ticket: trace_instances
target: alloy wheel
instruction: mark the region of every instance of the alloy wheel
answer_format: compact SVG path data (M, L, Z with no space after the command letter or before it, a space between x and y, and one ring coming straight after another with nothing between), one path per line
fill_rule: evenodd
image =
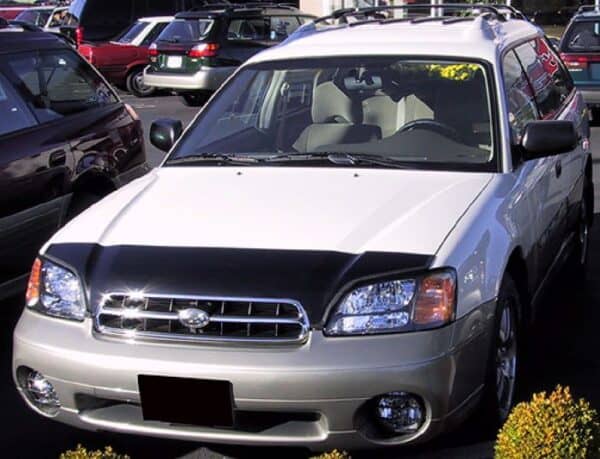
M514 308L511 299L504 299L500 315L500 324L498 330L496 356L496 394L501 418L505 419L508 415L513 404L517 367L517 351L516 324L514 318Z

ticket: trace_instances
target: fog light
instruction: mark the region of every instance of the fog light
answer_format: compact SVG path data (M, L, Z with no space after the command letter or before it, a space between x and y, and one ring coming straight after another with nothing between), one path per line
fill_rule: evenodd
M403 392L394 392L383 395L379 399L376 406L376 416L384 427L394 433L401 434L409 434L417 432L423 424L425 420L425 411L421 398L415 395Z
M22 383L22 388L31 404L43 413L49 416L55 416L58 412L61 406L60 402L52 384L39 372L31 370Z

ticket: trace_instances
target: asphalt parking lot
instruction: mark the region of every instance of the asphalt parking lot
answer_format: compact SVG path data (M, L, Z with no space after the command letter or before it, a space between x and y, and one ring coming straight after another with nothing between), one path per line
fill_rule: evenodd
M597 328L600 323L600 290L593 287L600 281L600 222L592 232L590 267L587 280L582 287L575 287L572 282L557 280L547 296L545 310L536 326L531 330L529 358L523 364L525 368L525 380L520 392L524 399L537 390L551 389L557 384L569 385L577 396L585 397L600 410L600 393L597 389L597 382L600 378L600 335ZM0 303L0 315L3 326L0 332L0 418L3 430L2 457L15 458L57 458L60 452L73 448L79 443L93 449L111 445L119 452L126 453L133 458L200 458L229 456L236 457L307 457L305 451L214 446L205 448L198 444L141 437L80 431L43 418L29 410L21 400L13 386L10 369L12 331L22 308L21 297ZM457 431L449 434L424 447L407 450L393 450L385 453L386 457L422 458L483 458L492 456L492 439L478 428L478 424L476 420L468 423ZM162 117L180 118L186 125L198 110L183 106L177 98L168 96L139 99L123 96L137 111L148 133L151 120ZM600 209L600 126L593 129L594 169L596 180L596 209ZM150 146L147 151L150 164L157 165L164 155ZM354 457L368 457L368 452ZM377 458L385 455L378 451Z

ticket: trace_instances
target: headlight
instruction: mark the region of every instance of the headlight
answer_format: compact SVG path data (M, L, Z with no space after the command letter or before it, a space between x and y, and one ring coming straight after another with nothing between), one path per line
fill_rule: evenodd
M359 287L347 294L333 311L325 329L326 335L360 335L411 331L435 328L445 325L455 318L456 276L453 270L444 270L410 278L386 281Z
M84 320L86 312L81 284L78 276L69 270L45 259L37 258L34 262L27 289L26 300L27 306L37 311L51 316L80 321Z

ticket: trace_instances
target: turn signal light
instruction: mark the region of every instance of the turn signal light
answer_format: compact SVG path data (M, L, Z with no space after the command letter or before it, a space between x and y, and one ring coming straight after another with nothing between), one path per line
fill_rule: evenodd
M449 322L453 319L455 310L456 284L455 276L449 272L441 272L430 275L422 280L419 286L414 308L414 323L417 325L445 324Z
M194 58L207 57L212 57L216 56L219 49L219 44L213 43L204 43L195 46L190 50L188 52L188 57Z
M34 306L38 302L40 295L40 284L42 263L40 259L37 257L33 264L31 272L28 283L26 294L26 304L29 306Z

